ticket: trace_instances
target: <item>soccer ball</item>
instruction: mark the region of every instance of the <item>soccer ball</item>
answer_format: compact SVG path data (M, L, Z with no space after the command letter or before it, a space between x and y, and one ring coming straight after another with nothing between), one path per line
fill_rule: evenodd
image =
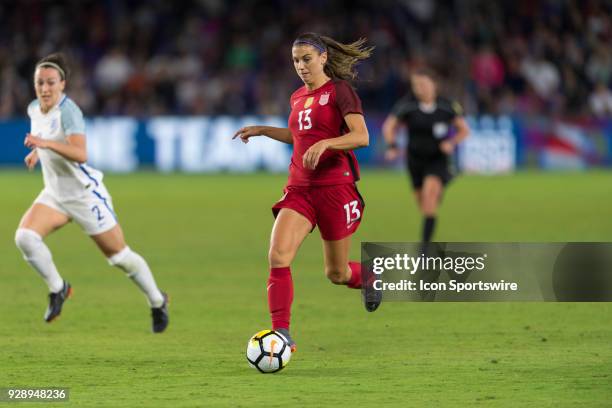
M250 366L255 368L262 373L272 373L277 372L284 368L289 362L291 355L291 350L287 341L283 335L273 330L262 330L251 337L247 345L246 356Z

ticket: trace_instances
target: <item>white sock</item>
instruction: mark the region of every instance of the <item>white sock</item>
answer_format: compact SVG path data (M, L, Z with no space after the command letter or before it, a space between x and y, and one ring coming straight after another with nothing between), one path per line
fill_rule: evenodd
M162 294L157 285L149 267L145 260L139 255L126 246L123 250L112 256L108 260L110 265L119 267L126 272L128 277L132 279L145 295L147 298L151 307L159 307L163 305L164 299Z
M56 293L62 290L65 283L59 274L53 261L51 252L38 233L32 230L23 228L19 228L16 232L15 237L15 243L22 253L24 258L41 276L47 284L50 292Z

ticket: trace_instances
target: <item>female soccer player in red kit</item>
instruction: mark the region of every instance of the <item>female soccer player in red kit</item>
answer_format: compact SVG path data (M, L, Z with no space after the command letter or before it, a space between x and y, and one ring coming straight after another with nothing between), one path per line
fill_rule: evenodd
M332 283L359 289L362 285L360 262L349 262L350 237L359 227L365 205L355 185L359 177L359 170L353 149L368 146L369 138L359 97L347 81L357 77L354 64L370 56L372 48L364 47L365 39L349 44L342 44L330 38L313 33L299 35L292 45L292 56L295 70L305 85L294 92L290 99L291 111L288 122L289 128L277 128L265 126L249 126L238 130L234 136L246 143L250 137L262 135L294 146L289 171L289 177L283 197L271 208L276 219L272 230L269 253L270 272L267 289L269 306L273 328L286 336L294 351L295 344L289 335L290 310L293 299L293 286L290 267L299 247L307 235L317 226L323 239L325 274ZM366 299L366 308L372 312L378 307L380 299Z

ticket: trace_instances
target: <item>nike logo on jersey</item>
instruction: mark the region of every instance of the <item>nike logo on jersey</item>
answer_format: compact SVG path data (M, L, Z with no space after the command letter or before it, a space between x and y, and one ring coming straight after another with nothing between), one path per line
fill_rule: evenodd
M349 229L358 221L361 219L359 218L355 218L357 219L353 219L348 223L346 228Z

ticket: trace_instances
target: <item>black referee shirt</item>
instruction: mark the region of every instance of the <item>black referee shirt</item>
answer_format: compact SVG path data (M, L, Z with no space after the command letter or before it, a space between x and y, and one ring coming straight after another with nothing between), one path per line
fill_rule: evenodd
M439 149L439 145L442 140L448 136L453 120L458 116L462 116L462 109L459 103L455 101L451 101L444 98L438 97L432 109L425 111L422 104L417 100L412 97L407 96L399 100L395 105L391 113L408 127L409 136L408 149L409 155L426 158L435 156L444 155Z

